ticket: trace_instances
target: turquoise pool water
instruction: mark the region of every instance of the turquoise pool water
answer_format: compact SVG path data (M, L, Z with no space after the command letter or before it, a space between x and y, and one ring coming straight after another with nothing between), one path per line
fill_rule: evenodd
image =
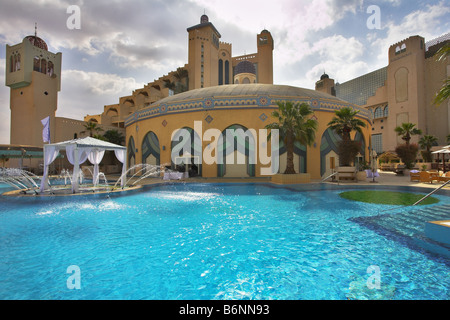
M307 192L264 184L180 184L154 186L122 196L106 197L102 195L67 197L0 197L0 299L360 299L449 299L450 277L450 265L449 260L411 247L357 223L353 219L373 216L392 207L348 201L339 197L339 190L320 189ZM67 269L71 266L78 266L80 289L69 289L67 283L73 273ZM380 286L371 290L367 284L377 274ZM450 204L450 197L437 195L441 202L436 205ZM368 268L380 270L378 274L368 272Z

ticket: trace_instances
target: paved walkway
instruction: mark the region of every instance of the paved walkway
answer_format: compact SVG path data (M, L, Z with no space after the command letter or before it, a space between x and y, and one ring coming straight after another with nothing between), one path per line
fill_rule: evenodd
M405 176L399 176L392 172L387 172L379 171L380 176L375 179L377 185L385 185L408 186L429 188L434 189L443 184L435 181L432 183L411 182L409 175ZM270 177L252 178L212 178L192 177L181 181L182 182L212 183L242 183L265 182L270 183ZM368 178L363 181L353 182L339 182L339 185L373 185L372 178ZM138 185L144 185L158 183L162 182L164 180L152 178L146 178L139 181ZM312 180L311 183L319 183L321 180ZM172 182L176 182L180 180L169 180ZM338 184L335 182L325 182L327 183ZM450 185L443 188L450 189ZM110 177L114 180L118 178Z

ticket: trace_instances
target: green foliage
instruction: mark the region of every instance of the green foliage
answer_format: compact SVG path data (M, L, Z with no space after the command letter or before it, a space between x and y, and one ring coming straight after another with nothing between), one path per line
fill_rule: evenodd
M343 166L350 166L361 149L361 143L358 141L347 140L343 140L339 142L338 146L338 150L340 165Z
M99 131L103 131L103 129L99 127L97 123L96 122L88 121L84 126L86 130L79 132L82 133L89 132L90 137L94 137L94 131L97 135Z
M272 112L272 116L276 118L278 122L274 122L265 126L266 129L279 129L280 140L284 141L287 151L287 164L285 174L295 174L293 159L294 142L297 141L304 145L310 145L314 142L318 124L317 120L311 118L313 111L308 104L304 103L300 104L299 103L295 104L289 101L285 102L277 102L278 108L279 109ZM268 140L271 136L271 132L268 137Z
M447 77L439 91L437 92L435 97L434 102L437 106L441 104L450 97L450 77ZM445 62L447 58L450 54L450 44L447 44L439 49L437 53L437 60L439 61L443 61Z
M421 149L425 149L425 151L421 151L422 158L423 158L425 162L432 162L432 155L430 150L432 146L437 145L438 140L435 136L431 135L424 135L419 141L419 145Z
M413 166L415 162L417 156L418 150L418 145L416 144L403 144L396 147L395 151L401 159L402 161L405 165L407 169L411 169Z
M343 140L350 140L350 134L352 130L362 133L362 128L366 127L366 124L361 120L354 117L360 112L348 107L346 107L335 111L335 116L328 124L329 127L342 137Z
M343 192L338 195L343 198L351 200L369 203L383 204L394 205L412 205L423 197L424 195L401 192L384 191L372 190L359 190L357 191L353 191ZM440 201L436 198L432 197L429 197L418 205L424 205L437 203Z
M125 141L125 137L119 132L116 130L107 130L103 136L106 140L107 141L118 145L122 145Z
M423 132L419 129L415 128L416 125L412 123L402 123L402 125L397 127L394 129L398 136L401 136L404 141L405 141L406 145L409 145L412 136L415 135L421 135L422 133Z

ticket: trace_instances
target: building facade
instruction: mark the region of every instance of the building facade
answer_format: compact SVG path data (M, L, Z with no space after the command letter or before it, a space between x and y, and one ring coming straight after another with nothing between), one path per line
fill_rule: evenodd
M159 100L175 94L190 90L237 83L241 81L251 83L273 84L273 55L274 43L271 33L265 29L256 35L257 52L241 56L233 56L232 49L232 44L220 41L221 35L214 25L210 22L208 16L202 14L199 24L187 28L188 36L188 63L150 83L134 91L129 96L119 97L119 103L105 106L103 113L95 115L86 115L83 120L124 128L125 119L134 112L147 107ZM251 72L246 75L242 73L250 66Z
M450 75L450 57L442 61L437 61L436 52L450 41L450 33L426 43L424 38L419 36L412 36L390 46L388 53L388 62L387 66L341 84L336 83L327 76L316 83L316 90L327 92L345 100L360 106L370 111L372 121L371 144L378 154L388 151L394 151L397 145L404 142L394 131L395 127L407 122L414 123L424 134L437 136L439 145L447 145L446 137L450 132L450 103L448 99L438 107L433 101L436 94ZM417 143L420 137L414 136L410 142Z
M43 130L42 119L49 117L50 135L50 142L60 142L88 135L84 121L56 116L58 104L58 93L61 89L61 70L62 54L50 52L45 41L35 34L24 38L22 42L12 46L6 45L6 68L5 83L10 89L10 108L11 112L10 143L14 148L19 148L25 151L35 152L36 148L42 148L44 144L43 139ZM33 171L39 172L42 158L34 158L26 162L26 167ZM23 159L9 159L9 167L24 167ZM109 125L98 125L103 130L118 130L124 135L126 130Z

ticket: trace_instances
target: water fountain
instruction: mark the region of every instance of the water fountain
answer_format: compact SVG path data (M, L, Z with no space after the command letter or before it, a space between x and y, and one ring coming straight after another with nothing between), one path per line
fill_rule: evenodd
M169 175L179 173L181 177L181 172L166 168L166 164L160 165L142 164L138 164L131 167L127 170L116 180L114 184L110 183L104 173L100 172L98 178L98 183L96 186L88 184L82 169L80 170L78 177L82 192L107 192L107 194L116 190L128 190L137 187L139 183L148 178L163 179L165 174ZM72 172L67 169L62 169L59 175L49 181L49 189L39 193L41 177L25 170L14 168L0 168L0 183L4 183L20 191L21 194L44 194L71 193L72 187L73 176ZM91 173L91 169L87 168ZM123 184L120 182L124 180Z
M0 168L0 181L20 190L33 190L37 194L37 190L39 187L35 180L41 179L33 173L22 169L14 168Z
M117 186L122 179L126 179L122 187L121 185L122 190L126 188L130 181L135 178L136 179L130 186L134 186L138 182L146 178L153 177L151 176L157 177L162 175L160 174L178 172L171 169L167 169L166 166L167 164L158 165L146 164L138 164L129 168L126 172L121 175L114 185L110 192L116 190ZM134 173L127 179L130 172Z

